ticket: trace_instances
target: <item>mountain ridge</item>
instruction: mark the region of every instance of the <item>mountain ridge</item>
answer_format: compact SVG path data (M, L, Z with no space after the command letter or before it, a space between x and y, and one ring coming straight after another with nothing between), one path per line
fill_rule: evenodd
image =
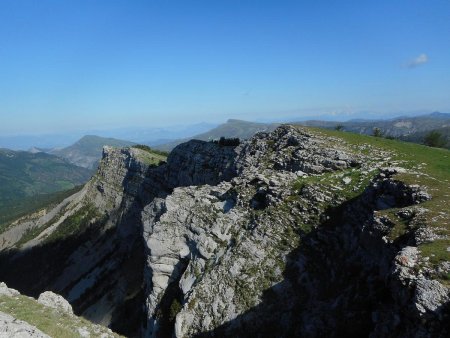
M379 128L384 136L388 136L397 137L407 141L423 143L424 133L443 128L450 123L450 113L433 112L429 114L416 115L412 116L403 116L385 119L352 119L344 121L330 120L308 120L297 122L295 121L275 123L267 123L253 122L236 119L229 119L224 123L214 128L207 132L165 143L159 144L155 144L155 148L166 151L170 151L177 145L192 139L197 139L206 141L222 137L248 139L256 133L260 131L271 131L281 124L299 124L301 125L333 129L340 125L346 131L354 132L362 134L372 135L374 128ZM450 139L445 132L447 143L450 143ZM399 123L398 127L394 123Z
M109 146L124 147L134 145L137 143L111 138L106 138L94 135L85 135L73 144L65 148L50 150L49 153L63 158L76 165L89 169L95 169L101 157L103 146Z
M177 146L162 165L152 167L142 160L147 155L143 149L105 147L102 161L96 174L84 188L53 211L19 224L0 235L0 243L6 243L0 250L0 279L26 293L36 294L49 289L66 297L77 313L126 335L148 337L158 335L184 337L194 336L303 335L311 336L354 333L381 337L391 332L406 336L419 332L424 336L445 335L450 299L445 272L448 211L444 210L448 185L448 151L395 141L346 133L283 125L269 133L262 132L236 146L224 146L217 143L195 140ZM23 233L34 232L24 253L20 248L28 242L9 240L19 227ZM45 261L52 257L52 266L36 266L36 261ZM33 275L33 281L17 277ZM430 160L427 166L422 165L424 156ZM124 318L135 318L124 326ZM436 261L430 253L444 259Z
M345 131L356 132L356 133L372 135L374 131L374 128L378 128L384 136L399 137L405 138L410 135L421 134L450 125L450 113L445 113L436 112L428 114L408 117L408 116L395 118L384 120L365 120L331 121L312 120L300 122L299 123L306 126L311 126L327 128L335 128L339 126Z
M247 139L253 136L255 133L265 131L273 131L280 123L264 123L252 122L236 119L229 119L224 123L219 125L209 131L186 138L173 141L168 143L155 146L155 148L167 151L171 150L178 145L193 139L208 141L221 138L219 137L234 138Z

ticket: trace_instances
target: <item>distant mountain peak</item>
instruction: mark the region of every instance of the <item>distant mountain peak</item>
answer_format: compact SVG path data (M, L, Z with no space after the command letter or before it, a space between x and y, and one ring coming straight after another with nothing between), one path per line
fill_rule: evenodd
M229 119L225 122L228 123L251 123L251 122L243 120L237 119Z
M111 138L106 138L95 135L85 135L71 146L58 150L52 151L52 153L66 159L70 162L79 166L91 169L95 168L102 155L103 146L123 147L135 145L135 143L128 141Z
M431 117L438 118L450 118L450 113L442 113L437 111L435 112L434 112L428 115Z

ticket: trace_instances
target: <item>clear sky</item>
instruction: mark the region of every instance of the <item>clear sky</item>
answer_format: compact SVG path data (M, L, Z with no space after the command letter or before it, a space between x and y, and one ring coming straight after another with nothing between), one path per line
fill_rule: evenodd
M339 114L366 111L398 113L418 110L450 112L450 0L309 1L175 0L85 0L0 0L0 132L42 132L101 127L163 125L223 121L231 117L253 120L331 112Z

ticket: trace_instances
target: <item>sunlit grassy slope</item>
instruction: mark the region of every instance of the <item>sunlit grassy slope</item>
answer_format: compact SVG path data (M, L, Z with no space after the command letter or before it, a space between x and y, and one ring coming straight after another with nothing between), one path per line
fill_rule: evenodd
M139 160L148 165L152 166L156 166L160 164L161 162L165 162L167 159L168 153L163 151L153 149L148 146L144 145L136 145L131 148L139 149L140 151L136 154Z
M450 261L450 150L436 148L377 137L362 135L353 133L315 128L310 129L315 132L340 139L350 145L357 146L367 144L371 146L362 151L370 156L372 148L381 149L389 153L383 164L403 167L409 169L406 173L397 174L395 178L410 184L415 184L426 187L432 197L431 201L424 202L420 206L427 209L424 221L441 239L419 245L419 249L424 257L429 257L430 263L436 265L443 261ZM400 235L406 231L405 225L395 214L397 210L391 210L382 211L396 224L391 233L391 240ZM439 276L446 280L450 280L450 276Z
M0 311L8 314L18 319L26 322L34 326L51 337L66 338L76 338L85 336L96 337L120 337L119 335L108 332L106 328L92 323L81 317L74 316L59 310L47 307L39 303L34 299L23 295L11 296L0 296Z

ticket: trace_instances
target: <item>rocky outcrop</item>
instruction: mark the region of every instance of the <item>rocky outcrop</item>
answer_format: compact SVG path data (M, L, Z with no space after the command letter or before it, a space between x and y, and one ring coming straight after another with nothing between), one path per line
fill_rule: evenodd
M200 185L206 184L215 185L222 181L230 180L235 174L235 166L234 159L236 155L234 147L222 147L214 143L196 140L193 140L178 146L173 150L168 158L167 165L163 167L165 184L171 188L183 186Z
M75 313L125 334L135 336L139 334L145 315L142 308L145 301L143 286L146 261L142 227L141 212L145 205L165 198L175 186L206 183L216 183L229 175L233 168L227 169L235 155L232 149L204 142L193 142L179 147L172 152L179 160L169 160L167 164L157 167L146 162L147 154L145 150L134 148L119 149L110 147L104 147L103 159L96 174L82 190L56 207L30 222L19 223L8 231L15 231L20 228L21 235L14 237L9 235L0 259L0 277L23 292L35 297L45 290L50 290L65 297L72 305ZM35 278L22 278L26 274ZM199 164L192 168L192 161ZM218 170L224 164L225 170ZM25 235L30 239L25 241Z
M108 329L98 325L95 325L75 316L70 305L63 297L47 291L41 294L37 300L20 294L17 290L9 288L5 283L0 282L0 337L21 337L25 338L32 337L40 338L59 337L92 337L113 338L118 336Z
M8 288L6 284L3 282L1 282L0 285L0 295L8 296L10 297L15 296L20 294L20 292L14 289L10 288Z
M0 311L0 337L11 337L26 338L30 337L43 338L48 338L50 337L39 330L35 327L8 314ZM5 283L1 282L0 285L0 296L13 297L20 295L20 292L16 290L8 288L8 287Z
M271 133L260 133L256 135L248 142L244 143L239 152L239 156L237 160L237 166L241 173L244 169L257 171L266 169L266 167L275 169L280 172L295 172L300 171L309 174L318 174L335 170L340 170L355 166L359 163L354 156L350 156L349 152L334 146L330 146L328 138L313 137L306 130L298 129L287 126L281 126Z
M124 333L135 335L139 332L143 315L142 306L144 299L141 287L143 280L144 251L139 221L137 214L142 205L135 198L146 193L142 190L147 173L153 171L152 167L139 159L145 152L139 149L118 149L106 147L104 151L104 158L96 174L86 186L75 196L57 207L57 212L50 211L53 216L45 221L45 216L33 222L32 226L24 229L24 233L34 234L29 241L17 241L9 245L0 257L0 277L24 293L34 297L47 290L61 295L70 302L75 313ZM136 320L123 323L124 316L131 316ZM34 276L26 279L22 276Z
M75 313L130 336L160 337L223 336L364 336L381 337L387 335L429 337L448 334L449 288L424 270L424 260L417 245L444 236L427 226L427 209L421 204L431 199L431 194L422 186L407 183L398 177L410 172L390 160L390 152L367 145L354 145L298 127L282 126L270 133L260 133L236 147L201 141L192 141L176 146L166 162L156 167L146 162L144 150L132 148L119 149L106 147L97 173L77 195L66 202L49 222L37 221L31 229L44 229L19 249L11 239L0 261L0 277L16 288L36 296L46 289L63 295L70 303ZM27 274L35 276L32 280L13 278ZM52 296L51 304L60 302ZM445 264L438 268L447 272Z
M42 304L48 307L54 308L60 310L69 314L73 314L73 311L71 305L61 296L54 293L50 291L46 291L42 293L39 296L37 301Z
M43 332L23 321L18 320L10 315L0 312L0 337L9 338L9 337L24 338L50 338L49 336L43 333Z
M400 168L384 169L365 190L361 183L382 163L387 154L374 151L369 158L346 147L304 131L285 126L270 134L260 134L236 149L236 176L229 181L214 185L177 188L164 200L158 200L144 208L142 216L147 247L148 283L147 311L149 318L145 331L147 336L171 335L172 331L179 337L206 335L246 336L250 335L310 336L350 334L353 329L363 335L381 336L392 329L410 335L417 330L423 330L425 336L440 331L419 324L401 328L397 323L382 324L381 318L393 313L402 313L403 304L415 304L420 309L417 299L426 299L419 284L411 284L416 290L414 294L396 294L402 282L396 273L396 254L404 245L390 245L383 238L391 229L384 218L377 216L377 211L395 208L406 208L431 198L421 187L408 185L394 179ZM430 293L431 298L441 307L448 302L448 290L437 281L432 281L447 291ZM362 189L363 193L350 203L346 202L343 192ZM443 313L437 306L428 321L441 322ZM378 305L380 292L392 293L387 304ZM421 316L413 311L402 318L411 323ZM326 190L317 177L335 181ZM358 285L365 280L375 280L363 289ZM296 193L295 182L306 182ZM353 276L348 276L356 267L358 272ZM344 317L353 318L351 325ZM173 309L180 310L175 318ZM318 185L306 183L317 180Z

